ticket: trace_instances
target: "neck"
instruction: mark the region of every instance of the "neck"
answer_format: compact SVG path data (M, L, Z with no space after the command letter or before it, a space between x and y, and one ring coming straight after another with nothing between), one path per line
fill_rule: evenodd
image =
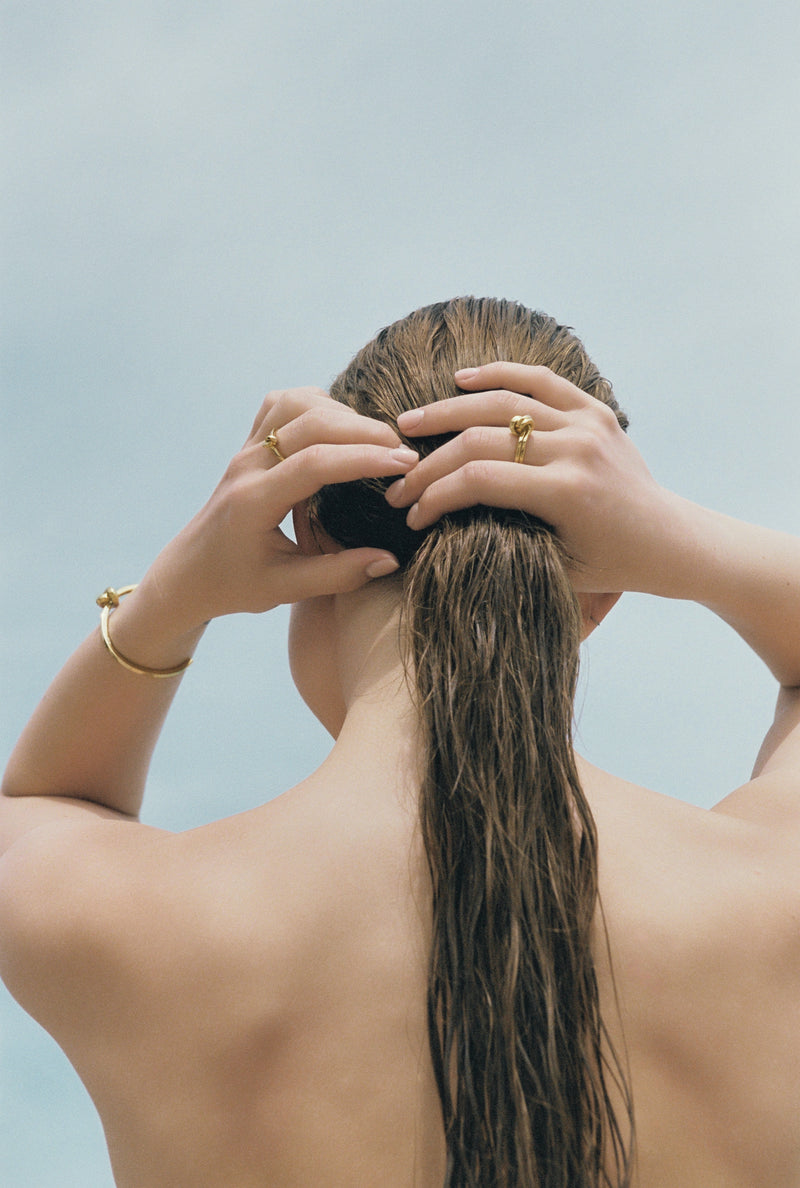
M387 791L390 786L416 793L419 787L422 769L422 742L417 713L407 692L398 690L393 696L388 690L383 697L368 694L352 702L328 761L335 764L346 764L355 772L373 775Z
M404 797L413 796L415 805L421 780L423 746L413 696L413 681L407 677L400 649L400 611L399 590L391 580L337 599L337 658L346 715L329 760L333 764L346 764L372 782L374 792L398 793Z

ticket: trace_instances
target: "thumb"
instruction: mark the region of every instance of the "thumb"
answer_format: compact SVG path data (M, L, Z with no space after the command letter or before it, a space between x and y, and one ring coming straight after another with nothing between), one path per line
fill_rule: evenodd
M285 601L297 601L313 597L348 592L359 588L372 579L389 575L399 569L399 562L392 554L382 550L359 548L314 556L298 555L293 558L290 572L291 596Z

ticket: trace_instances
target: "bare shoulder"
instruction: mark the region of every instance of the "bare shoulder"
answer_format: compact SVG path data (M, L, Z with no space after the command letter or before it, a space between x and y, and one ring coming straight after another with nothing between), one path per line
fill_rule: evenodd
M732 794L710 811L629 783L587 765L583 776L597 824L599 837L601 895L608 921L618 921L619 942L635 962L638 953L652 950L657 957L660 942L669 937L667 951L675 969L677 952L684 951L688 960L708 957L712 947L732 954L772 935L794 932L800 950L800 861L800 831L784 825L781 808L792 799L785 791L785 772L765 773Z
M91 820L46 824L27 833L4 854L0 869L0 972L12 993L31 1014L49 1028L59 1023L59 1015L69 1013L73 988L77 994L88 971L87 955L97 959L103 951L98 939L104 922L121 903L130 915L137 866L144 872L145 856L153 853L153 844L160 831L122 821Z
M612 1037L628 1057L636 1106L641 1183L684 1183L687 1167L695 1170L694 1183L795 1184L800 1160L797 1107L800 1042L797 1023L800 998L800 874L797 843L791 832L777 827L775 814L750 811L766 788L746 787L742 798L708 811L591 770L584 784L594 810L599 840L600 904L596 956L603 1015Z
M764 740L755 764L752 779L733 792L715 807L716 812L761 826L770 832L778 849L788 846L796 855L800 845L800 688L784 688L779 693L773 722Z
M97 1005L144 998L159 986L154 1002L162 1000L167 979L187 978L197 971L202 952L208 955L230 929L220 891L228 877L230 897L237 893L235 848L230 837L246 829L223 822L180 835L132 822L89 819L40 827L23 836L5 855L0 866L0 972L12 995L64 1045L91 1017L97 1025L110 1017L107 1009L97 1016Z
M251 981L263 1001L269 982L291 977L300 944L311 950L325 937L327 913L333 912L347 882L341 876L341 820L337 828L333 814L313 811L289 793L254 809L183 833L172 833L128 821L90 818L34 828L7 851L0 864L0 975L24 1008L66 1045L72 1033L83 1034L88 1019L97 1030L97 1007L113 1026L109 1003L141 1014L143 1003L151 1013L186 1010L187 990L196 1004L204 994L218 1019L235 981L241 1002L245 985Z

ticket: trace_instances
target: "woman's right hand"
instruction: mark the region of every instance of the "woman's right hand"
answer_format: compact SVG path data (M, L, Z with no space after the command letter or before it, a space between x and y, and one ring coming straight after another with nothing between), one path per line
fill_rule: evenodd
M555 529L571 560L570 571L576 591L612 593L630 589L658 592L671 551L677 544L674 521L675 497L658 485L610 408L546 368L500 362L456 374L457 385L470 392L407 412L398 417L398 426L407 437L457 432L457 436L430 454L386 493L390 504L410 507L408 525L421 530L448 512L478 504L519 509L539 517ZM517 438L508 430L512 416L528 413L535 422L522 465L513 461Z
M239 612L261 613L279 605L319 595L346 592L398 567L396 559L382 549L362 548L324 554L319 550L310 554L284 534L280 525L293 509L301 506L325 484L405 474L418 460L386 423L357 414L318 388L271 391L264 399L243 448L237 452L205 506L157 558L152 572L167 602L178 606L183 617L197 625L219 616ZM279 453L267 447L271 434Z

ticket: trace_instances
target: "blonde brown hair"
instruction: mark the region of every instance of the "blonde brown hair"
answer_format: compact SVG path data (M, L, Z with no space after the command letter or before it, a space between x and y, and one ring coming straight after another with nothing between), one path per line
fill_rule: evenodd
M383 498L386 483L379 480L325 487L311 509L327 532L345 546L376 545L394 550L403 565L402 641L427 746L419 813L432 884L433 935L428 980L429 1037L447 1141L446 1188L588 1188L629 1185L633 1116L623 1068L608 1040L600 1014L590 936L597 903L597 840L594 822L575 767L571 733L582 623L560 543L548 525L526 514L476 507L447 516L425 533L413 533ZM499 359L545 365L612 407L625 427L612 392L570 329L515 302L462 298L426 307L382 330L335 380L330 393L360 413L395 424L399 412L456 395L454 370ZM413 447L427 453L442 439L416 438ZM615 1116L609 1085L622 1101L624 1121Z

